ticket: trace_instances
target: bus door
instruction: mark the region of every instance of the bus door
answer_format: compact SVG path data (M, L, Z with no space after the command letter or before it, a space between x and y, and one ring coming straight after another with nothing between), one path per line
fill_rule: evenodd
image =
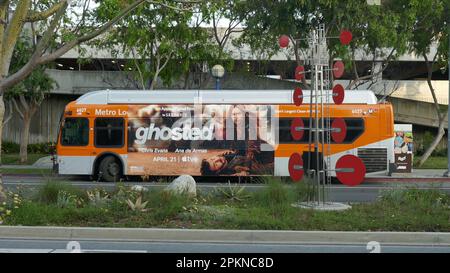
M90 174L89 172L92 168L92 143L90 140L90 122L88 118L84 117L66 117L62 123L62 128L60 138L61 149L58 153L58 169L60 174Z
M110 164L113 168L112 163L116 169L120 168L120 164L126 164L126 160L123 160L123 158L126 154L125 139L125 119L121 117L97 117L94 121L94 134L93 139L94 148L92 154L94 160L101 158L105 158L101 155L112 155L115 157L115 161ZM125 173L127 166L122 166ZM97 162L96 165L101 164L101 162Z

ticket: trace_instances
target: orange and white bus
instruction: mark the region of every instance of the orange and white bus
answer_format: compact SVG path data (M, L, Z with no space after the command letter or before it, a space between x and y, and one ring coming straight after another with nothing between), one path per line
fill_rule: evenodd
M139 91L106 90L87 93L67 105L61 121L57 145L57 167L59 174L80 175L93 175L104 181L117 181L123 176L172 176L186 174L194 176L241 176L262 175L289 176L288 161L293 152L308 156L310 138L309 129L310 114L308 92L304 91L305 97L303 106L294 106L292 90L175 90ZM331 162L332 170L338 158L346 154L356 155L362 159L368 173L386 171L394 160L394 126L392 105L378 102L372 91L347 91L342 105L327 104L323 109L325 115L333 119L342 118L347 125L345 138L339 143L331 143L323 152L320 148L321 161ZM301 139L295 140L291 134L292 121L299 118L303 120L305 130ZM331 170L328 175L336 176Z

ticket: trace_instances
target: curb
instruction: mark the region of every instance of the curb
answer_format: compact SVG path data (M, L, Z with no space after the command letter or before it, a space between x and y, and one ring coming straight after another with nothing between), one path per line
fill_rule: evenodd
M103 240L126 241L152 241L177 242L242 243L299 244L328 244L332 243L339 244L366 244L371 241L376 241L382 244L423 245L429 245L450 246L450 233L446 232L352 232L330 231L289 231L255 230L213 230L191 229L171 229L149 228L102 228L80 227L32 227L10 226L0 226L0 239L47 239L80 240Z
M414 182L450 182L450 178L448 177L366 177L363 183L379 183L400 182L409 183Z

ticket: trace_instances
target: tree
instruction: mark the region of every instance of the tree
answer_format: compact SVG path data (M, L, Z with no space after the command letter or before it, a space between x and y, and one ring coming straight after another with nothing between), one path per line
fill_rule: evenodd
M297 65L303 65L306 57L308 45L307 40L309 32L324 22L328 37L338 37L342 29L348 29L352 31L354 39L349 47L340 45L339 39L327 39L330 61L337 57L344 59L348 69L354 74L354 78L349 84L348 88L354 88L361 84L379 77L389 63L407 50L407 42L411 34L411 29L414 22L414 14L408 9L403 7L409 1L401 0L387 6L379 7L369 7L365 1L357 0L342 1L338 0L300 1L293 0L283 1L262 1L250 0L246 2L248 10L244 12L246 29L240 40L249 44L252 49L261 52L265 51L269 57L280 51L276 41L280 35L285 34L290 37L292 47L286 53L290 56L294 56ZM354 58L357 50L363 51L367 55L371 55L372 68L370 73L361 76ZM382 60L381 69L375 69L375 63ZM251 8L258 5L257 9Z
M95 43L96 47L111 49L114 55L123 54L132 58L128 65L133 68L141 89L154 89L158 79L162 79L165 85L170 85L173 79L177 79L181 76L185 75L185 88L191 67L195 61L202 62L213 59L218 50L208 39L207 31L200 26L204 19L200 16L194 16L195 12L186 9L186 3L180 3L172 5L173 9L157 8L150 6L143 6L136 9L134 14L121 22L109 33ZM111 0L98 11L98 20L108 20L115 15L117 0Z
M277 46L278 37L283 34L290 36L292 48L288 53L287 57L294 56L297 65L304 65L302 55L307 47L307 40L299 40L299 38L307 38L298 36L303 35L310 30L313 23L311 19L315 13L316 1L313 3L306 1L297 1L293 0L283 1L274 1L266 0L260 1L254 0L244 1L240 14L245 26L245 30L240 40L248 43L253 50L258 50L261 54L266 48L268 57L281 50Z
M349 1L331 1L322 1L323 9L323 20L328 24L328 35L337 37L342 29L347 29L351 31L354 38L349 47L341 45L339 39L329 39L329 48L331 59L335 57L343 58L349 70L353 75L346 89L354 89L361 85L370 81L374 84L377 80L382 78L382 74L390 63L406 52L408 48L408 42L412 35L412 28L415 22L415 7L411 4L409 0L387 1L381 6L368 6L366 1L357 0ZM355 56L358 51L369 57L369 68L363 69L356 64Z
M200 79L198 85L200 89L204 78L203 72L205 67L211 67L219 62L223 62L226 67L227 67L228 62L224 60L229 55L223 53L220 47L212 42L210 34L202 25L206 20L205 11L202 7L206 7L208 3L203 3L192 15L188 24L189 26L184 33L182 49L181 47L178 55L180 59L173 60L169 63L166 70L162 73L162 77L166 82L170 80L173 75L178 76L179 72L183 75L184 79L183 89L191 89L189 77L191 75L198 80L197 75L199 75Z
M120 0L120 5L116 15L109 20L101 23L89 19L93 13L92 10L101 7L102 3L96 7L90 7L90 0L77 1L70 5L71 0L44 0L40 1L24 0L0 0L0 125L0 137L2 133L5 108L3 95L6 90L21 82L39 66L49 63L66 53L71 49L85 42L93 39L105 32L113 25L121 20L137 7L145 3L151 3L151 5L167 5L158 0ZM35 50L25 65L11 74L11 60L20 36L26 24L34 21L38 27L35 31L40 37L36 44ZM189 1L173 0L174 3L189 3Z
M302 63L300 57L307 45L297 38L307 38L304 34L316 27L320 23L326 23L328 36L336 37L341 29L348 29L352 31L354 39L349 47L342 47L337 39L330 39L327 46L332 60L338 56L344 59L347 66L348 71L352 71L353 77L347 88L352 89L369 81L373 84L382 74L389 64L401 55L407 52L413 52L425 59L428 73L427 81L432 95L439 124L438 133L430 146L420 160L420 166L429 157L444 135L444 122L446 113L441 111L437 100L431 78L433 71L446 66L445 60L448 60L448 36L450 21L450 0L410 0L382 1L382 6L368 6L366 1L358 0L341 1L337 0L301 1L262 1L250 0L246 2L250 6L258 5L258 9L254 9L247 13L246 22L246 28L243 38L251 44L257 46L262 41L257 37L269 37L276 43L275 35L287 34L291 39L293 46L293 53L298 64ZM358 50L371 57L371 66L368 72L362 74L355 60L355 55ZM438 50L431 60L428 56L433 42L437 46Z
M8 89L5 93L5 99L13 104L23 123L22 126L22 133L20 139L20 163L27 163L27 151L29 140L29 136L31 120L34 115L39 108L45 97L54 87L56 83L52 78L45 73L45 66L36 67L29 76L19 83ZM11 70L13 73L22 67L27 62L34 50L33 46L30 42L28 37L22 37L17 43L12 58Z
M225 45L229 42L230 38L233 33L239 33L243 31L239 27L245 17L243 14L248 10L246 4L245 6L244 1L234 0L216 0L218 1L213 1L203 6L202 12L202 16L205 22L212 25L212 34L216 43L220 49L220 54L219 58L225 54ZM225 27L220 27L221 22L223 22L226 21Z
M446 65L446 61L449 58L448 53L449 44L448 43L450 20L450 16L449 7L450 1L446 0L421 0L419 1L412 1L416 9L416 22L414 25L413 34L410 45L410 51L424 58L427 70L427 80L428 86L433 98L433 102L438 120L438 132L431 144L425 151L419 162L419 166L423 165L438 145L445 133L445 118L448 112L448 108L443 112L438 104L435 87L432 82L432 76L433 72ZM431 59L427 56L430 54L432 44L438 48Z

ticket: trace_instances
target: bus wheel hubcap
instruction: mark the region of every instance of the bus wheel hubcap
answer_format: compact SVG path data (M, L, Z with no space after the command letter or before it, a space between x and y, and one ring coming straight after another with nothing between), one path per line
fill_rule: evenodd
M118 173L118 167L116 163L113 163L108 166L108 170L111 175L117 175Z

